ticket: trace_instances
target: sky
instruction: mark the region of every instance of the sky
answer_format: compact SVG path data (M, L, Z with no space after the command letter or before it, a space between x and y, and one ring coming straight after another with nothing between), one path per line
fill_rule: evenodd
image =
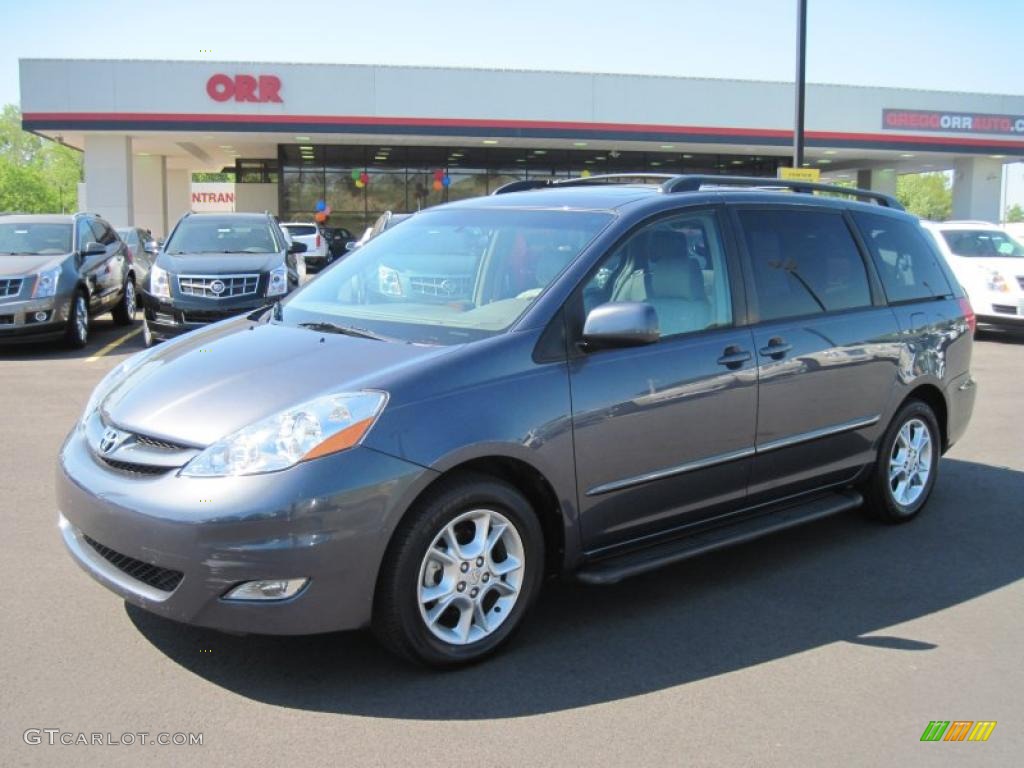
M295 3L259 0L0 0L4 44L0 49L0 103L18 103L18 58L26 57L194 59L460 66L609 72L787 81L793 79L796 0L509 0L389 0L385 2L317 0ZM1024 3L1020 0L808 0L807 81L1024 95L1020 50L1024 39ZM1024 173L1018 173L1020 193L1024 197Z

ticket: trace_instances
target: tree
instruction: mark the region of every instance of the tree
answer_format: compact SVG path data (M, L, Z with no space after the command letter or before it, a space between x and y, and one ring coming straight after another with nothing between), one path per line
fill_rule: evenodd
M0 211L17 211L33 213L71 211L77 209L77 185L82 177L82 155L75 150L22 130L20 112L15 105L4 105L0 118Z
M942 173L904 174L897 178L897 198L908 211L924 219L939 221L947 220L952 214L952 190L946 175Z
M1005 219L1005 223L1017 223L1024 222L1024 208L1018 203L1007 208Z

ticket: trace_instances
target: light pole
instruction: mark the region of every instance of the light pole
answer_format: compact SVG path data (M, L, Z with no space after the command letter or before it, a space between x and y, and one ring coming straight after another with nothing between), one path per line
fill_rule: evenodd
M796 35L797 41L795 86L796 90L793 156L793 168L801 168L804 161L804 126L805 104L805 69L807 0L797 0L797 22Z

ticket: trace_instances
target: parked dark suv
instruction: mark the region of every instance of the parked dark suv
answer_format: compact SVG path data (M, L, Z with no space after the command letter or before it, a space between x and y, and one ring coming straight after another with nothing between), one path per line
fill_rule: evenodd
M81 348L87 344L91 317L110 310L116 323L127 325L134 323L136 304L136 272L130 252L107 222L93 214L79 213L71 215L16 214L0 215L0 343L31 342L62 337L72 347Z
M144 310L144 339L146 346L207 324L254 310L286 295L299 284L295 254L307 250L303 243L289 244L275 218L271 214L243 213L187 214L181 218L165 242L149 272L149 277L141 293Z
M682 176L636 185L602 177L553 184L428 209L375 238L279 304L131 357L101 382L61 451L57 495L64 543L84 570L129 602L178 621L242 632L301 634L371 626L388 648L438 667L470 662L496 650L520 624L548 574L570 574L589 585L609 583L718 548L859 507L886 522L904 523L920 512L934 487L940 456L965 432L976 394L970 370L974 316L960 288L916 220L881 193L769 180ZM415 272L471 274L462 299L441 303L399 281L381 291L383 268L397 261L412 270L414 242L424 243ZM873 202L784 191L792 187Z

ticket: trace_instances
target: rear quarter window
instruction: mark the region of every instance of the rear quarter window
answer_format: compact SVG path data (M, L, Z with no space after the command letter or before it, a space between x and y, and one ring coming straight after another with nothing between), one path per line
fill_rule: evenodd
M895 303L930 299L952 295L952 287L938 261L939 257L934 247L928 241L924 232L918 224L903 219L856 211L852 215L861 232L880 277L888 300Z

